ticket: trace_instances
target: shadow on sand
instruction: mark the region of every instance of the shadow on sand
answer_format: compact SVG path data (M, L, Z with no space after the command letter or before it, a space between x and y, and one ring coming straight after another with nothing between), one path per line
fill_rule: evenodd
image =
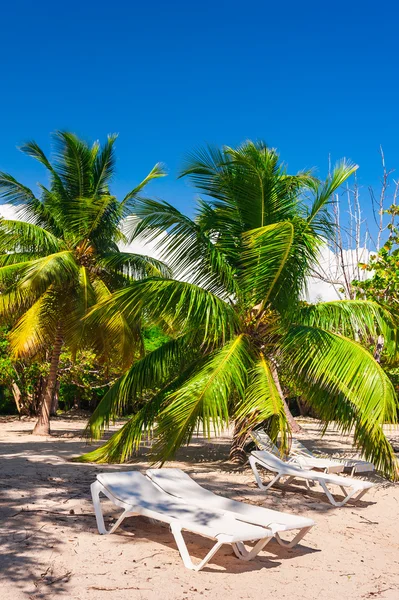
M2 465L0 476L0 543L2 547L1 577L14 583L17 588L24 589L29 585L32 590L27 598L49 598L67 590L69 578L73 577L66 558L62 564L54 567L54 557L72 552L80 534L93 534L93 561L103 538L97 535L96 524L91 504L90 487L98 472L137 469L143 472L150 464L146 457L146 447L134 462L124 466L82 464L70 462L71 458L87 451L87 444L79 438L82 431L80 426L64 429L59 426L53 438L43 439L30 437L26 423L19 428L14 425L13 432L19 439L15 442L0 442ZM291 486L281 489L276 488L266 494L258 490L249 467L237 468L227 461L229 442L227 438L211 443L195 438L189 447L181 449L176 459L200 484L218 494L272 508L298 514L306 513L317 520L317 513L335 510L327 501L323 494ZM251 562L238 561L227 546L212 559L212 565L205 570L221 569L217 572L247 572L262 569L271 569L294 557L319 551L306 546L307 540L292 550L283 549L274 541L268 544L263 553ZM176 563L180 561L173 537L166 526L152 523L140 516L127 520L113 537L113 543L121 545L121 550L134 540L154 540L164 547L165 559L159 561L163 568L172 559L169 547L175 551L173 559ZM187 533L187 543L192 556L202 558L214 542ZM242 483L233 482L226 477L226 472L239 470ZM115 514L115 507L109 506L105 512L109 523ZM358 508L369 505L367 501L356 504ZM145 565L145 556L134 562ZM351 510L353 504L338 510ZM0 428L7 428L7 424L1 423Z

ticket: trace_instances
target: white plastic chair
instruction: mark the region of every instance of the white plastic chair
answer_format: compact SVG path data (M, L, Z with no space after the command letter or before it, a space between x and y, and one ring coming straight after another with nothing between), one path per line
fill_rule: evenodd
M294 441L291 449L291 453L287 458L287 462L291 464L296 464L304 469L317 469L325 472L326 473L339 473L343 471L345 467L345 463L336 460L322 457L315 457L309 452L307 453L294 450ZM264 432L258 430L254 430L250 434L258 449L267 451L280 458L281 457L280 452L276 445L271 440L269 436Z
M319 483L331 503L335 506L339 507L345 505L352 498L356 501L360 499L369 489L373 487L373 484L359 479L354 479L333 474L329 474L308 470L304 470L293 464L282 461L281 459L266 451L255 451L251 453L249 461L259 488L266 491L283 477L287 477L286 484L298 478L305 479L306 483L315 482ZM336 485L340 487L345 497L343 501L336 501L326 484ZM257 464L266 470L275 474L271 481L265 485L263 483L257 468Z
M182 470L173 468L149 469L146 474L159 488L175 497L195 505L221 511L225 514L230 514L240 520L256 525L266 527L273 532L279 544L284 547L291 548L297 544L316 523L311 519L257 506L242 502L236 501L217 495L201 486ZM280 532L300 530L291 541L285 541L280 536Z
M226 514L206 507L201 508L195 505L187 503L162 491L146 477L137 471L102 473L97 475L97 479L91 486L91 490L98 530L100 534L110 534L114 532L126 517L140 515L169 524L185 566L190 569L198 571L204 567L220 548L224 544L230 544L238 558L246 561L254 558L273 537L274 533L271 529L240 521L230 514ZM205 557L198 564L194 564L190 556L182 533L185 530L216 540L215 544ZM103 494L117 506L123 509L123 513L110 529L106 530L99 494ZM243 542L254 542L258 542L248 551Z
M370 462L358 459L343 459L339 461L335 459L328 459L338 465L343 464L345 471L349 471L352 477L358 473L371 472L375 471L374 465ZM300 459L301 457L312 460L325 460L322 458L315 457L313 453L303 444L298 439L292 439L291 453ZM334 472L330 470L329 472Z

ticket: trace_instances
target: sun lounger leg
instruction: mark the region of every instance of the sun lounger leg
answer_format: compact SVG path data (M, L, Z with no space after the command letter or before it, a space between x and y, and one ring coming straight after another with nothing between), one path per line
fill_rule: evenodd
M338 507L343 505L344 502L337 502L328 488L324 481L319 480L319 482L323 490L327 496L331 504Z
M312 491L312 488L314 488L316 484L314 481L307 479L305 481L306 488L310 491Z
M277 483L281 476L282 475L278 474L266 485L264 485L258 471L256 466L256 462L255 458L251 456L249 459L250 465L252 469L257 483L259 488L263 490L266 490L276 483Z
M320 485L321 485L328 498L333 505L337 507L341 507L345 505L350 499L354 497L354 496L358 490L352 488L349 494L344 487L340 486L345 496L344 500L340 501L341 502L336 501L324 482L320 481ZM356 498L354 498L354 501L358 501L367 491L366 489L360 492Z
M251 550L247 550L243 542L237 542L232 544L234 552L239 559L243 560L248 561L257 556L262 549L271 541L272 537L259 540L255 546Z
M274 535L277 541L282 547L287 548L293 548L308 532L311 528L312 527L306 527L302 529L301 529L294 538L290 541L286 541L282 540L278 532Z
M182 534L181 528L173 525L171 525L171 530L173 534L181 556L184 564L186 567L192 570L199 571L203 568L216 553L220 548L224 542L217 542L208 553L202 561L196 565L192 561Z
M91 491L94 509L96 518L97 526L99 533L104 535L113 533L119 526L126 516L129 511L125 510L112 527L108 530L106 529L102 510L100 500L100 494L103 490L103 487L99 481L95 481L91 486Z
M355 499L354 497L354 501L356 501L356 502L361 499L361 498L368 490L369 489L365 489L363 490L358 495L358 497L357 495Z

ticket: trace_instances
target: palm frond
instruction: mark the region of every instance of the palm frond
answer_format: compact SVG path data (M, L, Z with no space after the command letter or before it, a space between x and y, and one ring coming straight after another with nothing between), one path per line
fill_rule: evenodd
M123 198L121 204L127 215L129 210L131 206L131 201L138 197L139 194L148 183L155 179L166 176L167 174L164 167L161 163L157 163L145 178Z
M116 161L114 146L116 140L118 136L117 134L112 134L107 136L107 141L96 156L94 161L93 170L93 190L92 192L94 197L100 194L107 193L108 189L107 187L111 180L114 174Z
M54 144L54 154L55 158L54 165L55 169L59 176L69 198L83 198L91 196L92 188L92 169L94 156L92 151L88 144L82 141L75 135L66 131L57 131L53 134Z
M44 228L34 224L16 220L12 220L0 219L0 252L30 252L38 254L44 252L51 253L55 253L66 249L65 243Z
M48 159L43 151L35 141L28 141L23 144L20 149L23 153L33 158L41 163L49 171L53 190L56 194L64 199L67 197L67 194L62 181L59 175L56 171L51 163Z
M61 251L41 258L35 259L25 264L24 271L19 286L28 288L33 292L38 291L43 292L52 284L61 287L68 285L77 277L79 272L77 264L73 255L70 251ZM9 267L4 267L0 269L0 273L6 269L10 269L19 265L14 265Z
M87 324L84 318L88 311L96 303L96 294L90 279L90 275L88 269L84 266L80 266L74 285L68 295L60 305L62 305L64 315L63 320L63 330L65 340L74 357L78 350L83 344L87 335Z
M186 327L203 329L203 341L213 344L218 344L231 337L237 325L237 318L233 307L208 291L189 283L175 280L150 278L134 282L130 285L116 292L92 311L89 317L91 322L95 323L108 322L112 329L115 319L119 318L120 312L133 318L138 318L143 311L155 322L166 321L178 329Z
M164 461L172 457L182 443L189 441L195 429L201 424L205 435L210 435L213 429L216 433L229 423L229 407L231 396L236 395L241 398L245 392L248 367L251 363L250 349L247 337L242 334L228 342L221 348L211 354L199 367L186 382L182 383L177 390L171 393L166 400L167 404L159 416L156 432L158 439L153 449L155 457Z
M324 302L314 305L303 305L298 312L296 319L298 323L339 333L365 343L376 341L379 335L384 335L384 348L389 358L396 358L398 349L397 332L397 325L391 313L376 302L368 300L338 300L336 301Z
M179 278L187 279L193 283L220 295L229 295L237 293L233 271L229 265L224 252L219 249L212 238L204 233L198 224L168 203L147 199L138 199L134 205L135 216L126 220L126 230L131 240L138 238L148 243L156 242L155 248ZM168 235L159 235L162 231Z
M108 240L112 240L121 218L121 214L118 203L114 197L110 195L102 195L99 197L79 197L71 198L62 208L62 219L64 228L67 232L72 234L76 237L81 239L88 238L92 239L96 237L96 231L99 231L99 235ZM111 217L112 220L111 227L109 222Z
M130 459L133 454L138 451L143 435L153 427L154 422L160 411L164 398L162 393L159 393L142 407L120 430L113 434L107 442L98 448L75 459L76 462L115 463L122 463Z
M290 253L294 237L294 229L291 223L283 222L270 225L246 232L244 236L244 250L242 254L242 263L240 271L240 279L241 287L247 295L251 297L253 304L262 303L262 307L266 305L285 266ZM288 281L283 281L281 285L287 285Z
M292 217L301 191L307 188L311 177L309 173L300 173L295 176L287 175L284 166L280 164L277 152L262 142L247 141L236 149L226 147L221 151L212 147L197 150L188 157L185 167L180 176L188 176L198 189L214 199L212 205L220 214L222 219L232 223L236 221L245 230L254 229L279 221L285 221Z
M40 201L29 188L25 186L9 174L0 171L0 197L6 202L17 206L17 215L19 219L39 224L43 224L44 220L43 207Z
M395 461L392 448L386 443L381 444L383 423L397 423L397 398L392 384L381 367L360 344L341 335L315 327L297 325L290 328L282 346L282 354L286 373L290 374L296 387L300 389L304 397L315 409L326 424L333 421L342 432L349 433L353 428L355 445L361 449L365 457L373 462L377 468L392 476L395 472Z
M87 427L87 435L93 439L100 439L105 427L128 407L136 405L143 397L145 392L162 387L175 378L190 361L197 352L194 348L187 347L187 336L181 336L165 343L161 346L134 363L127 371L110 389L92 414Z
M289 426L286 418L283 404L277 388L275 384L270 366L265 356L261 354L258 360L249 374L249 381L245 395L237 406L235 414L235 419L239 422L243 423L243 431L251 430L258 424L267 420L272 420L270 434L274 442L281 434L281 446L283 450L286 446L286 434Z
M39 202L32 191L27 187L22 184L9 174L0 171L0 196L7 202L11 204L28 204Z
M325 219L326 215L323 212L330 201L332 196L345 181L358 170L358 165L345 160L343 160L335 165L332 173L323 184L321 184L315 180L310 184L315 196L308 217L308 223L312 223L315 225L317 220L321 218L319 213L322 213L322 220L319 223L325 223L329 221ZM321 232L326 234L326 232L322 227Z
M253 142L249 140L235 149L226 146L225 151L231 162L235 178L235 189L236 201L246 229L253 229L281 221L285 221L294 216L300 195L308 188L313 179L310 172L301 172L295 175L289 175L285 167L279 160L279 156L276 150L267 146L263 141Z
M108 321L103 314L103 305L112 299L112 295L110 290L102 279L97 277L93 280L92 285L95 295L97 306L96 310L97 318L93 320L84 318L85 329L87 326L91 332L92 339L91 344L100 355L109 360L112 354L118 353L121 369L125 369L129 367L136 354L141 356L144 351L144 344L140 327L139 328L141 314L136 314L133 316L127 315L120 311L114 310L112 320Z
M44 252L13 252L0 255L0 267L15 264L22 263L26 263L36 258L39 258L47 253Z
M35 264L36 259L31 259L29 255L29 260L22 260L21 262L7 261L5 265L0 268L0 282L10 285L13 284L20 279L21 276L31 267ZM26 256L24 252L23 254L18 256L23 259Z
M33 294L31 290L13 285L4 292L0 294L0 318L2 322L13 325L22 314L24 310L28 310L29 308L41 295L40 290Z
M99 263L106 268L120 272L129 277L135 279L146 277L161 277L170 278L172 274L171 270L165 263L150 256L126 252L112 252L114 253L105 254L99 259Z
M11 331L9 335L10 346L14 357L18 358L35 355L38 351L47 346L51 345L54 335L54 331L57 325L57 311L53 296L50 289L49 291L40 296L36 302L23 314Z

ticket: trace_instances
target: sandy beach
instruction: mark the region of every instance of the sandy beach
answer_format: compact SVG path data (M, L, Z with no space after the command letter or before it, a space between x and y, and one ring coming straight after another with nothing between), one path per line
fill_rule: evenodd
M84 600L154 600L183 600L220 598L253 599L262 597L333 600L339 598L395 600L399 597L399 485L389 483L376 475L366 477L377 484L359 503L341 508L333 508L320 491L310 492L303 487L274 488L266 494L256 487L252 473L248 466L238 468L227 461L229 442L227 435L209 442L197 437L188 448L181 449L175 462L167 465L181 467L200 483L215 492L240 500L313 518L317 524L295 549L286 550L273 541L250 563L239 561L228 546L224 547L202 572L193 572L184 568L168 526L152 523L141 517L127 519L115 535L98 536L88 487L99 471L136 468L143 471L149 466L144 453L131 465L87 465L72 463L69 459L88 449L81 436L85 421L57 418L53 423L53 437L41 438L30 435L33 421L2 418L0 422L1 467L0 474L1 596L3 600L66 598ZM303 423L305 431L301 438L310 446L337 456L350 453L350 438L344 438L330 429L321 441L318 437L318 423L310 420ZM191 555L202 558L213 542L187 534ZM395 447L399 447L399 429L394 429L387 432ZM109 504L105 507L110 522L117 511Z

